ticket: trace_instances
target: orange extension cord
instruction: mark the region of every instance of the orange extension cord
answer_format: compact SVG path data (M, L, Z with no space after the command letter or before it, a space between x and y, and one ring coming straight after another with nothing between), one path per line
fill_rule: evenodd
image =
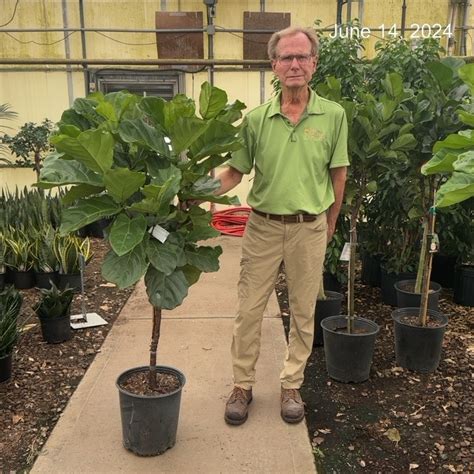
M248 207L234 207L236 208L227 209L222 211L214 212L211 222L214 228L223 234L241 237L243 235L248 217L252 209Z

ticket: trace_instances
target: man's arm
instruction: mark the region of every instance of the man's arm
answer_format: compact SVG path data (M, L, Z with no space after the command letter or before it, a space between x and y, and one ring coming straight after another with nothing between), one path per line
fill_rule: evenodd
M214 193L216 195L221 195L226 193L232 189L240 183L242 179L243 173L232 167L228 166L227 168L218 175L216 179L220 181L221 185Z
M327 218L328 228L327 232L328 236L328 242L330 241L334 233L338 216L342 205L344 192L347 173L347 167L343 166L343 167L330 168L330 174L335 197L335 201L330 207L327 212Z

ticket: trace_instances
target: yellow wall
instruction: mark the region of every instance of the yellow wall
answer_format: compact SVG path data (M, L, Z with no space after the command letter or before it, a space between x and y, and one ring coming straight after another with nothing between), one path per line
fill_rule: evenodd
M78 67L74 66L69 87L66 71L57 71L60 66L25 67L9 66L0 66L0 104L8 101L19 115L13 126L17 127L28 121L40 122L46 117L54 121L58 120L62 111L69 106L69 99L84 96L85 90L84 76ZM84 15L86 28L155 28L155 13L164 5L166 11L202 11L205 22L206 10L202 0L86 0ZM113 32L102 33L86 32L87 58L108 59L136 58L153 59L158 57L154 34ZM61 32L41 33L13 33L9 36L0 32L0 57L35 58L65 58L65 35ZM265 12L290 12L292 24L312 26L316 19L321 20L321 27L333 27L336 16L336 0L265 0ZM7 28L60 28L64 26L61 0L21 0L18 5L16 15ZM215 71L215 84L227 91L230 100L238 99L246 103L249 110L261 102L260 72L235 71ZM449 21L451 0L409 0L407 12L406 25L440 23L444 25ZM373 30L383 24L400 26L402 0L384 0L382 9L380 0L364 0L363 25ZM243 28L243 11L260 11L260 0L219 0L216 7L215 25L226 28ZM243 46L242 33L217 33L215 37L215 57L221 59L233 59L242 57ZM201 83L209 78L207 72L186 75L184 92L194 98L198 97ZM80 21L78 0L66 0L68 27L80 27ZM69 34L70 58L81 58L81 33L75 32ZM1 21L11 18L17 0L2 0L0 15ZM367 55L372 55L375 42L382 33L371 30L372 36L366 41ZM265 75L264 101L272 95L271 81L272 75L269 71ZM15 184L14 179L0 170L0 187ZM248 189L248 179L237 190L243 202ZM352 2L352 19L360 16L357 0ZM471 8L468 25L474 24L474 8ZM472 34L468 38L468 55L472 50ZM204 50L207 55L207 38L204 36ZM346 6L343 11L343 20L346 20Z

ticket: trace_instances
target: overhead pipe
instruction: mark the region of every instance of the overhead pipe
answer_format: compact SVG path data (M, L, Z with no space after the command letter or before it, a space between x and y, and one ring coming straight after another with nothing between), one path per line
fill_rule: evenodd
M451 28L453 32L453 35L449 37L448 38L447 52L447 56L452 56L455 51L455 47L456 41L454 34L455 20L456 16L457 4L458 3L453 0L451 0L451 4L450 11L448 17L448 24L451 25Z
M72 69L69 64L66 68L68 99L69 104L71 107L74 99L73 82L72 73ZM68 11L67 0L62 0L62 9L63 23L64 27L68 27ZM64 35L64 39L65 55L66 59L71 59L70 44L69 36L65 31Z
M406 8L407 10L406 0L403 0L402 8L401 25L401 33L402 39L405 35L406 25Z
M265 101L265 72L264 70L260 70L259 77L260 75L260 104L263 104ZM260 0L260 12L265 12L265 0Z
M81 36L81 47L82 59L86 59L87 57L86 36L85 31L84 8L84 0L79 0L79 12L80 16ZM89 74L87 68L87 63L83 62L82 65L84 69L84 83L85 95L88 95L89 91Z

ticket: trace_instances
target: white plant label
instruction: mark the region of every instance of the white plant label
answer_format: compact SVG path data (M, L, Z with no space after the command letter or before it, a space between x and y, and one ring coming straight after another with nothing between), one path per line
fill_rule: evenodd
M167 239L169 235L169 232L165 229L159 225L156 225L152 228L151 228L149 232L151 233L153 237L160 241L162 243L164 243Z
M350 243L346 242L341 253L340 258L341 261L349 261L350 259Z

